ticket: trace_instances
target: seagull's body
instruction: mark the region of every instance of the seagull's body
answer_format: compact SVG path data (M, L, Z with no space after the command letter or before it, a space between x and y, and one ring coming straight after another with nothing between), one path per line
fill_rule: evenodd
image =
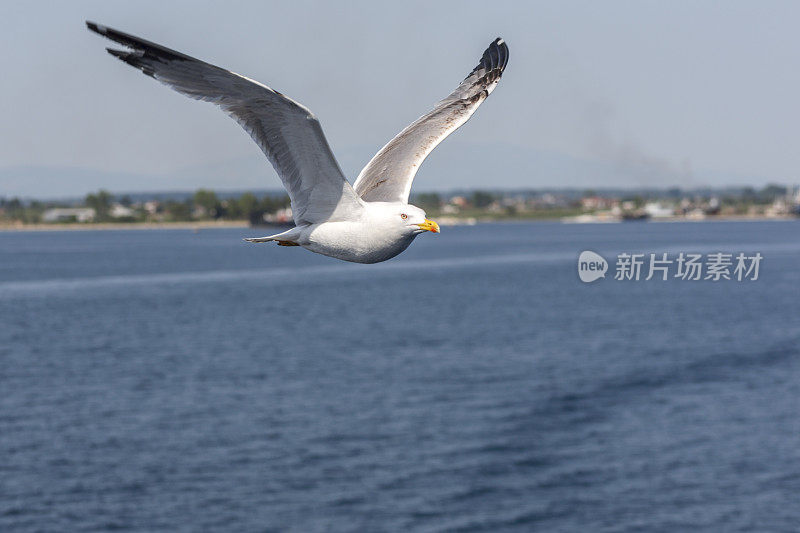
M438 231L438 225L425 219L425 213L420 209L408 204L379 202L365 202L363 210L352 220L330 221L315 224L299 225L283 233L273 236L248 240L252 242L263 242L275 240L284 246L298 245L314 252L351 262L368 263L375 263L387 260L397 255L406 249L417 235L425 231ZM406 214L411 222L403 224L402 214Z
M311 251L346 261L362 263L376 263L392 258L406 249L417 235L426 231L439 232L438 224L427 219L424 210L407 203L413 179L424 158L447 136L465 123L496 86L508 61L508 48L501 38L496 39L484 53L478 65L450 95L436 105L434 109L407 127L378 152L361 172L352 187L344 176L330 149L317 119L307 108L262 84L143 39L87 21L89 29L128 47L131 51L107 49L109 53L177 91L192 98L215 103L239 123L259 146L274 166L290 196L295 227L283 233L247 240L251 242L275 242L284 246L301 246Z

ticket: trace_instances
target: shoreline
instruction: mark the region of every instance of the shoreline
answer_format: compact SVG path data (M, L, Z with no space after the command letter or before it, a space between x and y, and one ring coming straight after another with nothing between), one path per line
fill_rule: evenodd
M250 228L249 222L244 221L199 221L195 222L137 222L115 223L78 223L56 224L34 224L0 225L0 232L50 231L82 231L105 230L144 230L177 229L194 230L220 228Z
M198 231L202 229L231 228L251 229L253 227L246 221L198 221L194 222L142 222L108 223L28 224L0 224L0 232L94 231L125 230L156 230L169 229ZM544 217L492 218L483 219L479 217L460 219L446 219L441 226L453 226L513 222L522 223L555 222L578 224L639 223L644 222L669 223L690 222L731 222L735 221L754 222L800 220L800 218L793 216L783 216L769 217L763 216L731 215L695 219L679 217L652 218L644 221L602 220L579 222L568 219L571 217L560 217L548 218Z

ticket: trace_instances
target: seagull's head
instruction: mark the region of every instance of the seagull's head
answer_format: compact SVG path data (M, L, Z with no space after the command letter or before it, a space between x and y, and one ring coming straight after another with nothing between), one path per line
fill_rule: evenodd
M384 202L370 202L366 204L374 209L374 216L379 220L379 224L388 232L398 236L409 237L413 237L427 231L435 233L439 233L440 229L437 223L427 218L425 211L418 207L406 203Z
M395 214L400 224L404 231L416 235L428 231L435 233L439 233L440 229L437 223L427 218L425 211L415 206L408 204L403 204L398 207Z

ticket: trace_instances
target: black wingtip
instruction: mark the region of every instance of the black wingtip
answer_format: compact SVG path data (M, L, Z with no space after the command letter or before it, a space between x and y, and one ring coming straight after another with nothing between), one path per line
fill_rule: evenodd
M150 58L162 61L167 60L200 61L196 59L184 54L128 33L123 32L107 26L90 21L86 21L86 25L88 29L122 45L146 55Z
M484 52L482 57L478 65L473 71L474 72L482 69L486 71L486 76L493 79L499 78L503 72L508 62L509 54L508 46L501 37L497 37L488 47Z
M490 62L489 69L499 69L501 73L504 69L508 61L509 52L508 47L504 40L500 37L497 37L492 43L487 50L492 61Z
M109 54L118 58L123 59L128 55L131 53L126 51L110 48L106 48L106 50Z
M105 35L106 33L106 27L102 25L100 25L94 22L90 21L86 20L88 21L85 21L87 28L92 31L101 35Z

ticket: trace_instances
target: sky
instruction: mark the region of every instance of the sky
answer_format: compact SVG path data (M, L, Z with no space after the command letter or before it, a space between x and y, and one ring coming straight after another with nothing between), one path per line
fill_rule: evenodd
M452 90L474 66L487 45L501 35L510 47L510 60L501 83L470 121L438 147L421 167L414 191L467 188L643 187L800 184L800 104L800 2L627 1L545 2L171 2L140 0L136 2L5 2L0 17L0 142L0 196L78 196L102 187L117 192L164 190L281 188L277 176L243 129L213 106L183 97L104 53L109 42L85 29L84 20L89 19L154 41L262 82L306 105L316 114L343 169L351 180L381 146Z

